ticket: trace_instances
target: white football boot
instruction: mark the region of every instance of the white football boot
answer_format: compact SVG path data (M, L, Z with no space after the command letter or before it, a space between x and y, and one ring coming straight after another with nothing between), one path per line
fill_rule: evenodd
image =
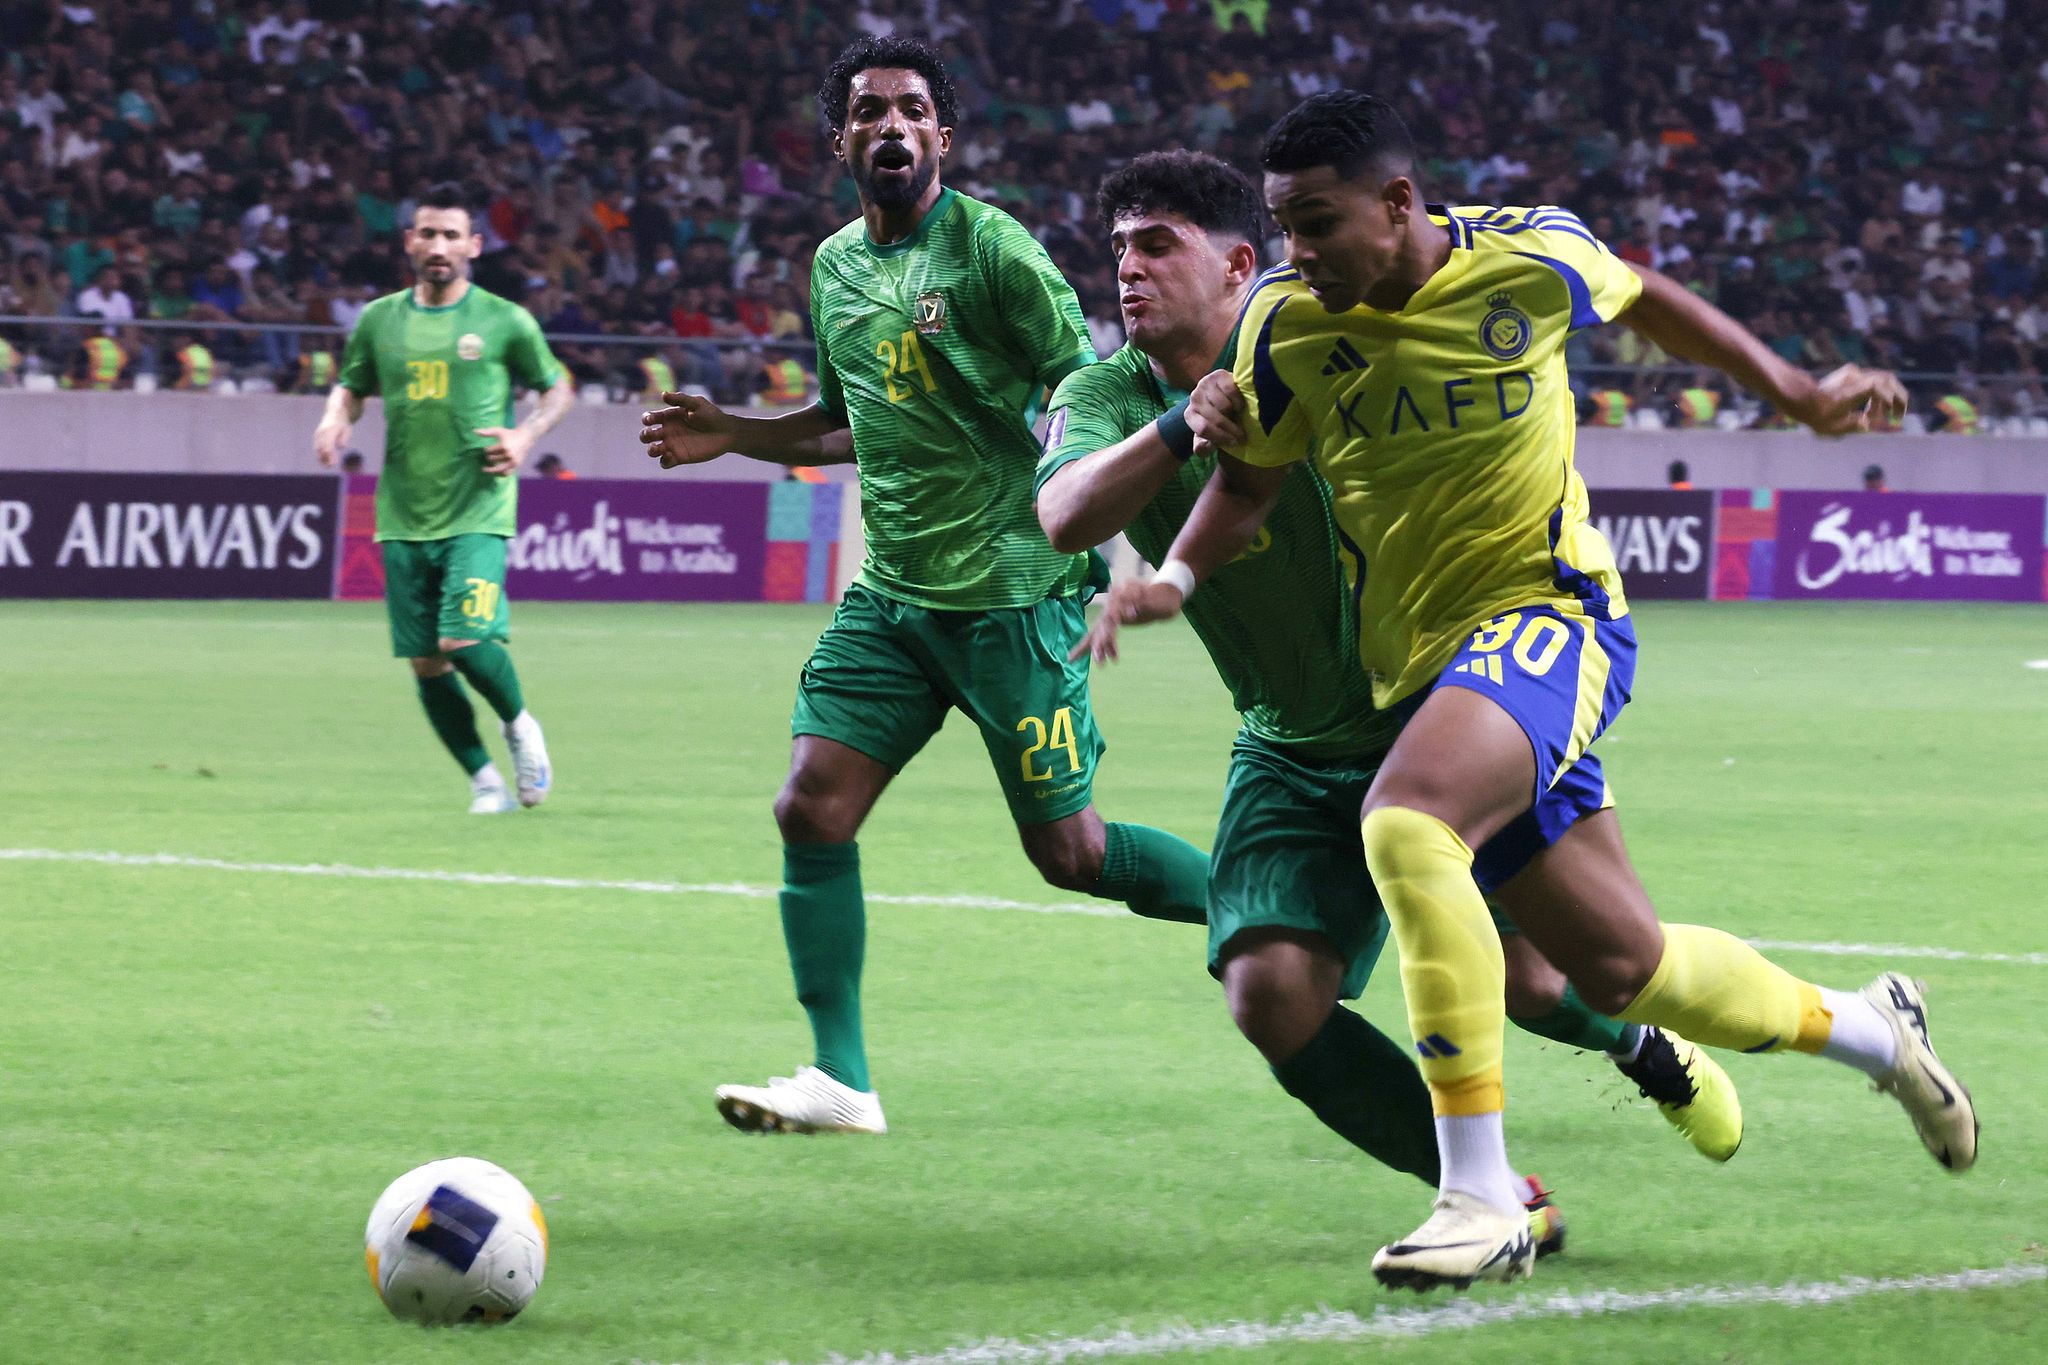
M856 1091L813 1066L804 1066L792 1077L773 1077L766 1086L720 1085L715 1092L717 1108L729 1124L744 1131L768 1133L789 1132L806 1134L824 1132L883 1134L888 1130L876 1091Z
M472 799L469 809L469 814L478 815L502 813L516 808L516 803L502 776L493 764L488 764L471 777Z
M1414 1233L1377 1251L1371 1264L1375 1277L1388 1288L1414 1288L1419 1294L1444 1284L1463 1291L1476 1280L1506 1282L1531 1276L1537 1245L1526 1208L1502 1209L1460 1191L1448 1191L1436 1198L1433 1215Z
M540 804L547 798L552 782L552 769L541 728L530 712L522 711L514 720L504 723L502 729L511 751L516 773L518 800L520 805L531 808Z
M1968 1170L1976 1160L1979 1126L1970 1094L1938 1057L1929 1042L1922 983L1896 972L1885 972L1860 993L1891 1023L1898 1044L1891 1073L1875 1082L1878 1089L1895 1097L1908 1112L1925 1147L1946 1167L1957 1174Z

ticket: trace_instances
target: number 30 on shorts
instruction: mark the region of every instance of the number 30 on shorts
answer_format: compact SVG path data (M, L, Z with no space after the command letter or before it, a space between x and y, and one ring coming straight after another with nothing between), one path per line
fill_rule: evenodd
M488 623L495 618L502 589L499 584L483 578L472 577L465 579L469 590L461 602L462 615L468 620Z
M1530 616L1525 627L1523 612L1511 612L1486 623L1473 635L1470 649L1476 653L1494 653L1513 642L1512 657L1530 676L1540 677L1548 673L1564 650L1570 639L1569 627L1554 617L1543 615Z
M1019 733L1029 732L1035 739L1019 758L1023 779L1027 782L1051 781L1055 775L1049 754L1042 771L1034 760L1045 750L1064 750L1068 760L1070 774L1080 770L1071 708L1061 707L1052 713L1049 726L1046 720L1036 716L1025 716L1015 727Z

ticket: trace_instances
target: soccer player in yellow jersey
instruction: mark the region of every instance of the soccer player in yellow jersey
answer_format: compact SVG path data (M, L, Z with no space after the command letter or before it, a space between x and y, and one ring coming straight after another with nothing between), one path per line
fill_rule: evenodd
M1287 264L1265 274L1244 311L1233 371L1206 375L1181 410L1159 420L1228 451L1154 582L1096 630L1171 616L1208 573L1245 549L1276 501L1291 464L1311 456L1330 485L1376 703L1409 717L1362 804L1363 848L1399 943L1411 1031L1435 1109L1442 1181L1432 1218L1374 1258L1381 1282L1420 1289L1526 1276L1533 1257L1503 1144L1502 954L1472 873L1473 853L1577 765L1630 696L1636 644L1620 579L1572 464L1574 423L1562 349L1570 332L1618 319L1677 356L1720 369L1818 432L1842 435L1905 403L1894 376L1847 367L1818 381L1788 366L1725 314L1663 277L1614 258L1571 213L1555 208L1436 207L1422 202L1411 137L1389 104L1366 95L1340 91L1308 99L1273 127L1263 150L1266 198L1287 242ZM1930 1049L1917 983L1889 972L1859 994L1826 990L1792 977L1736 938L1708 927L1662 924L1628 861L1612 808L1580 820L1518 874L1518 924L1594 1009L1724 1048L1817 1052L1858 1068L1903 1103L1928 1149L1954 1171L1974 1162L1977 1124L1968 1095Z

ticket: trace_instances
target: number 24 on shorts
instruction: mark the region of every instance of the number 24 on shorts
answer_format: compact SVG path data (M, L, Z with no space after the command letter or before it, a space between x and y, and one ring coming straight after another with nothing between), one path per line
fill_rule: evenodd
M1050 726L1038 716L1025 716L1015 727L1019 733L1028 731L1035 737L1034 742L1019 756L1023 779L1028 782L1050 781L1055 776L1050 756L1041 771L1034 761L1045 750L1064 750L1068 760L1070 774L1080 770L1071 708L1061 707L1052 713Z

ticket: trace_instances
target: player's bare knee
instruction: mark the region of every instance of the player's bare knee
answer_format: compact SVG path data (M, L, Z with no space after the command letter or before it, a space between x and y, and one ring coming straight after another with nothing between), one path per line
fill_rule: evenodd
M862 812L850 794L834 789L815 777L800 770L792 772L775 799L773 810L776 823L785 843L842 843L852 841L857 835Z
M1600 953L1578 966L1571 979L1571 984L1587 1007L1600 1014L1616 1017L1632 1003L1653 975L1657 964L1627 952Z
M408 662L416 678L424 679L442 676L452 671L453 665L447 658L438 655L434 656L410 658Z
M1312 1039L1336 1002L1334 985L1321 979L1317 959L1298 944L1254 930L1238 935L1224 948L1221 971L1227 1006L1241 1034L1275 1066L1296 1054Z
M1507 1016L1516 1019L1533 1019L1546 1015L1559 1006L1563 999L1564 978L1558 975L1554 981L1548 977L1531 977L1517 973L1511 960L1506 980L1505 1001Z
M1033 865L1047 884L1059 889L1085 894L1092 894L1100 882L1102 865L1101 850L1089 848L1085 843L1063 841L1050 844L1026 842L1026 852Z

